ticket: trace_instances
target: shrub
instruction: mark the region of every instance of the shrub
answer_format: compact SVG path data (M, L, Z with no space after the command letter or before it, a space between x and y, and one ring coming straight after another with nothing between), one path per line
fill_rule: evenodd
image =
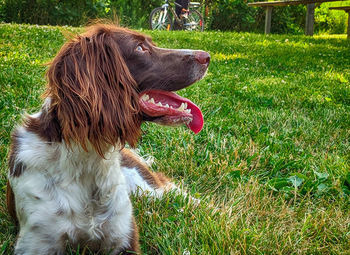
M153 8L160 6L164 0L132 0L128 1L122 0L80 0L72 1L50 0L0 0L0 21L20 23L61 25L68 25L77 26L84 25L90 20L97 18L113 18L117 16L121 24L133 28L148 28L148 23L149 15ZM201 10L205 19L206 29L213 30L232 30L239 31L260 32L264 32L265 14L265 10L261 8L248 7L247 2L256 0L199 0L202 4ZM296 6L277 7L273 9L272 24L272 33L285 33L302 34L304 30L306 8L305 4ZM339 12L331 11L327 8L333 3L325 3L315 9L315 32L344 33L346 30L346 16L345 12ZM345 1L341 4L349 5L350 1Z
M3 0L3 5L4 21L7 22L39 24L64 25L70 25L77 26L85 23L88 19L95 18L103 11L104 5L104 1L84 0L69 1L49 0Z
M49 0L1 0L0 16L0 20L8 22L38 24L67 25L77 26L86 24L90 20L97 18L113 18L116 14L122 24L137 28L146 27L149 15L152 9L160 5L162 1L158 0L158 1L147 0L143 1L137 0L126 1L116 0L81 0L71 1Z
M138 28L148 28L148 24L149 16L150 12L155 8L162 5L163 0L142 0L144 1L136 0L132 0L128 1L122 0L112 0L108 2L109 8L107 13L111 18L113 14L117 14L117 16L120 20L121 24L125 25L129 27Z
M333 11L328 8L331 6L338 6L341 4L335 4L337 5L327 3L323 3L320 7L316 8L315 13L315 30L320 32L327 33L339 34L340 33L345 33L346 29L347 14L343 11ZM346 5L350 5L350 1L346 1L349 3Z
M230 30L243 31L247 31L251 30L252 25L255 21L255 14L259 11L254 8L248 7L247 3L241 0L219 0L212 4L212 15L213 19L211 25L211 29Z
M281 33L302 34L304 31L305 21L306 9L306 5L294 5L296 6L291 6L279 7L273 8L272 23L271 29L273 33Z

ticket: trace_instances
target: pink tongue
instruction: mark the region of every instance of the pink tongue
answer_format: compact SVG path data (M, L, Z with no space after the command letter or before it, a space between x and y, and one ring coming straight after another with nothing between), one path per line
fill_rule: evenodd
M160 120L165 119L164 123L171 125L171 122L176 123L186 122L186 120L192 120L186 125L196 134L200 132L203 126L204 122L202 113L198 106L197 106L187 98L184 98L174 93L160 90L150 90L145 92L140 95L140 102L141 110L148 115L154 117L160 117ZM187 109L191 109L191 113L186 113L185 111L181 111L177 110L183 102L187 104ZM146 93L149 97L149 101L152 97L156 103L152 103L144 100L142 98ZM169 108L164 107L168 103ZM161 102L162 106L156 105Z

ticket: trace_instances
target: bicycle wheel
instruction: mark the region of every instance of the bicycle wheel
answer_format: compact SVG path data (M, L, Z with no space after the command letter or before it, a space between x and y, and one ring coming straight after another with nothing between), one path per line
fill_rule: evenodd
M167 9L161 7L157 7L151 12L149 20L150 29L153 30L168 30L168 31L172 29L172 23Z
M204 20L201 14L196 10L190 10L188 17L184 23L184 30L193 31L198 31L203 32L204 30Z

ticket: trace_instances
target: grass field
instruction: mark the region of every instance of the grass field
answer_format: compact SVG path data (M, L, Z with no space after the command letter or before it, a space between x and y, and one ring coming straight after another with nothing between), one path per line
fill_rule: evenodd
M161 200L150 200L146 198L133 198L140 232L142 251L147 254L350 254L350 46L350 41L343 36L331 37L313 37L278 35L265 36L256 34L211 32L199 33L145 31L161 47L202 49L210 52L212 58L207 77L199 83L180 92L200 106L205 117L205 126L201 133L194 135L184 127L169 128L147 123L143 125L143 137L139 144L140 154L153 156L155 160L154 170L164 172L178 183L185 186L192 195L202 200L201 206L195 207L180 197L169 194ZM5 191L10 132L24 112L34 113L41 104L40 96L45 84L44 73L46 68L43 64L50 60L64 42L62 31L81 31L74 28L0 24L0 184L2 188L0 204L0 254L12 253L16 230L6 213L5 202ZM85 254L82 250L71 254Z

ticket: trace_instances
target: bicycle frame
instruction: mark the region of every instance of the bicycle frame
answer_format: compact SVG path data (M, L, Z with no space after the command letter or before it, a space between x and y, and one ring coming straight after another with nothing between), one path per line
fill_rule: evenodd
M181 20L177 15L174 10L174 8L170 5L168 0L165 1L165 4L162 5L162 7L164 10L164 16L159 18L159 21L165 22L165 20L167 16L168 9L169 9L173 16L179 24L181 24ZM178 4L175 1L174 4L179 6L182 7L182 6Z
M158 23L156 24L164 24L166 23L166 19L168 18L172 16L173 20L182 28L186 28L192 25L190 24L192 23L187 23L184 21L188 19L183 19L183 17L179 17L176 13L175 10L175 6L182 8L182 5L179 4L174 1L169 2L169 0L165 0L163 6L162 4L161 9L164 11L159 15L158 19ZM193 2L193 6L190 1L189 6L189 11L188 9L189 15L190 15L192 11L191 10L198 8L200 5L200 3ZM169 30L171 26L167 25L167 30ZM171 15L171 16L169 14L170 11Z
M167 18L168 7L169 7L168 1L166 1L166 3L161 6L164 10L164 12L163 16L159 16L159 18L158 23L161 24L159 23L164 23L166 18Z

